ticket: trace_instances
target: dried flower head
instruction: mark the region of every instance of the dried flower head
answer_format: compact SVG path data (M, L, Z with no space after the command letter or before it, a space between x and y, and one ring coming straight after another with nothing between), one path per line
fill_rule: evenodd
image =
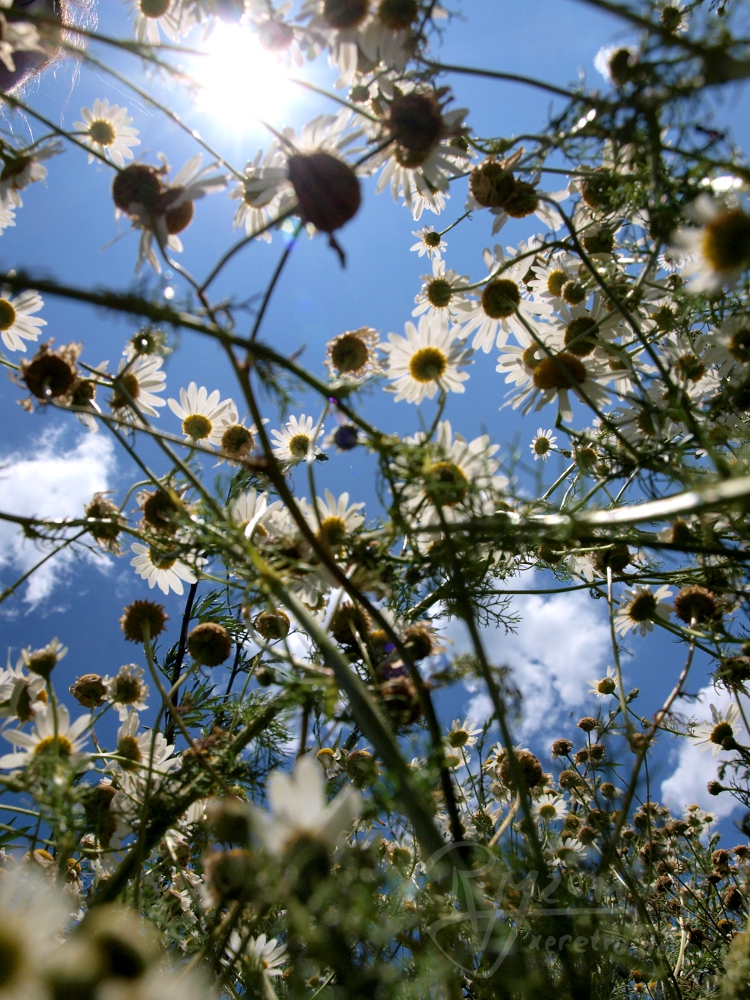
M693 585L681 589L675 598L674 605L674 611L678 618L688 624L692 622L701 623L715 619L718 610L716 601L713 593L705 588L698 585Z
M190 654L196 662L209 667L218 666L228 658L232 650L232 639L226 628L216 622L203 622L192 629L188 636L187 644Z
M168 619L163 607L159 604L146 600L136 600L125 608L119 623L127 640L137 643L145 642L147 634L151 641L164 630Z
M92 709L96 708L104 703L107 690L104 680L98 673L88 673L76 679L75 683L69 688L71 695L84 707Z

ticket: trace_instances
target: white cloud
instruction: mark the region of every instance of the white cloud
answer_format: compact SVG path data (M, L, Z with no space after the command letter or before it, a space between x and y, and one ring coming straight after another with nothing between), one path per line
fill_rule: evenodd
M679 747L672 753L672 761L676 760L676 766L672 774L662 782L661 789L662 800L672 811L681 814L686 806L693 803L721 817L729 816L740 804L727 793L712 797L707 790L707 782L717 779L717 769L722 761L727 759L732 755L721 750L715 758L709 750L702 752L691 739L679 739ZM711 718L710 705L714 705L718 711L724 712L733 699L726 690L707 686L698 691L698 702L678 700L675 704L675 711L688 718L694 717L701 722ZM737 736L741 742L747 743L746 737Z
M62 431L47 432L27 453L14 452L0 457L0 512L41 517L81 517L86 504L95 492L108 490L116 464L112 443L100 435L84 434L69 450L62 450ZM3 585L7 586L38 562L49 549L25 537L17 525L7 521L0 521L0 568L3 572ZM68 548L53 557L31 576L25 590L24 600L32 606L47 597L76 558ZM85 552L82 557L102 568L108 561L98 554Z
M532 594L516 597L512 608L521 618L515 634L505 635L504 630L484 630L487 653L495 665L512 667L513 678L523 697L523 713L519 738L555 734L555 727L566 713L580 708L587 699L588 680L602 676L611 660L611 643L605 602L593 601L586 590L548 597ZM481 692L472 699L466 712L474 718L485 718L491 710L487 695ZM447 630L459 651L469 648L462 625L454 624Z

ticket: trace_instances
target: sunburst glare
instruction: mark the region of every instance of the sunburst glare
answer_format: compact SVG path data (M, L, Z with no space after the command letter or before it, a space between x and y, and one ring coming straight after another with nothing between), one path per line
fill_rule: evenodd
M233 126L235 130L247 128L259 119L278 122L295 95L296 88L290 81L288 68L271 53L262 47L256 35L248 29L234 25L218 24L205 46L206 56L194 67L194 74L202 86L199 98L199 107L220 121Z

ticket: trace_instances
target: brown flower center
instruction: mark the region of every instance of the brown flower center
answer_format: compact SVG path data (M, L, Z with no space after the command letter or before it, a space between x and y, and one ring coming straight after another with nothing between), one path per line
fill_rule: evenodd
M509 279L498 279L487 285L483 291L482 298L482 307L486 315L493 319L503 319L513 314L520 303L521 299L520 289L516 282Z
M445 372L447 365L447 358L441 349L431 346L418 349L411 358L409 364L410 374L415 381L423 384L438 381Z
M729 271L750 266L750 216L741 210L737 209L723 212L707 223L701 240L703 252L710 266L717 272Z
M115 130L109 121L102 119L96 119L89 125L88 134L92 141L98 144L106 147L114 143L116 136Z
M544 357L533 370L533 380L536 387L543 391L570 388L576 384L581 384L585 382L588 374L584 364L572 354L564 351L552 357Z
M5 298L0 298L0 331L6 331L12 327L16 319L16 311L12 304Z

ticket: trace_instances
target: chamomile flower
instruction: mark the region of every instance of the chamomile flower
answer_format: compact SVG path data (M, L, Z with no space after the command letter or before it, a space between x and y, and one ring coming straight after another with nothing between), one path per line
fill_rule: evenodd
M475 728L476 723L467 717L462 723L460 719L454 719L452 723L451 728L446 737L447 744L453 749L458 750L475 746L477 742L477 738L482 732L482 728Z
M251 538L256 528L268 509L268 494L264 491L259 493L252 487L248 492L242 494L230 502L228 509L231 520L239 525L244 531L247 538Z
M433 399L439 390L461 393L465 391L464 383L469 377L468 373L459 370L469 363L472 353L456 335L443 327L441 321L422 315L417 329L411 321L405 324L406 338L396 334L389 334L390 343L382 345L389 357L387 375L392 383L386 390L395 393L395 401L406 400L411 403L420 403L426 398Z
M716 756L724 747L724 740L733 740L740 731L740 726L737 720L739 715L739 709L736 703L730 703L724 714L717 710L713 704L709 705L713 720L704 722L693 729L692 734L701 752L711 749L712 755Z
M143 43L157 45L161 42L160 33L162 31L171 42L178 42L188 32L193 22L186 14L182 0L129 0L129 4L134 14L134 26L136 41Z
M241 466L249 457L255 448L258 429L254 423L248 428L242 423L229 423L224 426L220 444L220 455L216 465L220 465L226 460L230 466ZM260 422L264 425L268 422L268 418L263 418Z
M487 434L468 441L459 433L454 434L450 422L446 420L438 424L434 445L426 447L421 483L408 486L405 491L406 504L418 517L422 525L439 524L443 519L454 523L471 512L489 514L494 511L493 499L507 484L507 478L495 475L500 463L495 457L500 446L491 444ZM422 444L423 435L417 435L407 443Z
M411 314L416 317L424 314L438 319L446 329L452 322L459 322L472 308L472 303L468 294L462 290L469 282L469 277L460 275L452 269L446 269L445 261L435 256L432 263L432 275L422 275L423 286L414 300L417 304Z
M36 341L40 335L42 327L46 325L47 321L34 315L43 307L43 300L36 291L27 290L12 299L9 289L3 287L0 299L0 335L8 350L26 352L26 345L23 341Z
M356 330L344 332L328 342L325 363L332 377L347 381L360 381L372 375L382 373L382 367L378 358L379 338L375 329L363 327Z
M237 931L232 931L227 947L227 956L232 964L239 958L248 962L252 967L261 971L269 977L277 977L282 975L281 967L287 960L287 945L279 944L276 938L269 938L263 933L256 938L252 936L244 940Z
M364 517L360 512L365 505L363 502L349 504L349 492L343 492L337 500L327 488L324 499L316 497L313 505L304 499L300 500L300 509L313 530L324 545L333 552L338 552L351 539L353 534L364 522Z
M114 393L109 402L112 409L120 418L129 419L136 417L130 401L134 403L138 411L152 417L158 417L158 408L163 407L167 402L156 394L163 392L166 386L166 374L162 371L163 357L143 355L134 357L132 361L121 361L118 374L113 380Z
M132 782L144 779L147 773L163 775L179 764L179 757L174 755L174 745L169 744L161 732L154 734L147 729L138 735L139 719L135 711L129 713L118 730L117 736L116 753L121 760L108 764L107 770L124 772L124 776L131 778L131 782L127 782L123 793L130 797Z
M515 381L519 389L512 394L510 401L514 409L519 408L524 416L533 409L538 410L557 399L559 417L569 423L573 417L570 396L571 392L584 403L591 404L600 409L608 400L608 395L601 383L611 381L613 373L597 362L587 359L586 363L571 352L564 350L548 354L540 348L534 347L519 351L508 349L499 357L497 370L504 373L509 367L517 369L507 374L506 381Z
M688 258L682 273L689 282L687 289L692 292L714 294L726 287L733 287L750 265L750 215L739 207L729 207L715 200L709 194L702 194L689 206L688 215L701 226L679 228L673 235L669 254L679 258Z
M537 432L530 445L531 450L535 461L542 460L546 462L557 439L552 429L546 430L540 427Z
M442 252L447 249L447 244L442 238L441 234L435 231L433 226L427 225L418 231L413 231L413 235L417 237L418 241L409 250L413 252L417 251L420 258L426 254L431 259L441 259Z
M623 592L620 605L615 620L615 631L622 636L626 635L630 630L639 631L642 637L653 630L654 622L660 620L668 620L673 610L667 599L672 596L672 590L666 584L653 593L650 587L639 586Z
M588 680L588 682L591 686L589 689L589 693L594 695L598 698L604 698L615 694L617 686L616 683L616 674L613 667L608 667L605 678Z
M546 825L559 820L564 820L568 812L568 806L564 799L560 796L552 792L545 792L532 802L532 814L534 815Z
M132 544L131 550L136 556L131 560L131 564L142 579L146 580L152 590L156 585L165 595L172 591L180 595L184 593L183 582L190 584L196 583L196 576L189 566L170 553L164 553L153 546L149 547L137 542Z
M560 304L562 297L562 289L568 282L573 281L577 278L580 265L580 261L571 254L562 251L553 255L548 261L538 260L534 262L532 275L528 281L528 286L534 296L545 299L555 305Z
M311 754L297 759L293 773L289 775L277 770L269 778L267 789L270 813L254 808L253 813L258 833L269 853L278 856L302 836L333 848L344 834L349 832L354 821L359 817L362 807L361 794L352 786L347 786L329 804L325 792L325 780L322 770Z
M495 244L494 255L488 248L482 253L491 279L484 285L480 298L467 311L468 317L461 327L461 336L466 337L475 330L472 346L487 353L495 346L501 347L506 343L509 332L513 332L518 342L525 346L531 341L527 326L536 327L540 319L550 316L552 311L549 303L541 299L531 299L525 296L522 282L530 267L529 258L523 255L527 247L518 248L522 256L515 263L506 259L501 247ZM532 250L536 242L534 238L529 245Z
M13 149L4 145L0 147L0 158L2 162L2 169L0 173L0 203L7 209L20 208L23 204L20 192L33 182L45 180L48 171L43 165L43 161L63 152L64 147L61 141L54 140L29 149Z
M390 186L394 201L402 197L405 206L411 210L413 219L418 222L426 208L435 214L441 213L449 196L448 189L450 180L466 171L468 154L446 141L441 141L418 166L409 165L408 157L404 157L397 148L380 155L385 164L376 185L376 194ZM379 158L375 157L373 163L379 162Z
M221 445L223 433L228 426L237 423L237 409L232 399L226 399L222 401L219 390L215 390L209 394L205 387L198 388L196 382L191 382L186 390L181 388L179 402L173 398L168 399L168 404L173 413L182 421L182 429L186 438L192 441L217 446Z
M271 435L273 442L273 454L279 461L290 465L299 463L304 460L313 460L321 451L317 443L318 439L323 435L324 429L322 425L315 430L315 424L312 416L301 414L299 418L292 416L281 431L272 430Z
M35 733L27 733L21 730L5 730L2 736L15 747L14 752L0 757L0 769L23 767L34 759L56 756L67 761L75 770L86 766L87 755L82 752L87 740L83 735L91 721L89 715L81 716L71 724L67 708L63 705L59 705L54 709L46 705L36 709L34 717Z
M117 710L121 721L125 721L132 712L139 712L147 709L148 687L143 681L144 673L143 669L135 664L124 664L113 678L106 678L107 698Z
M83 144L93 151L89 155L89 163L93 162L95 152L108 157L116 166L123 167L126 159L133 159L132 147L140 144L137 129L131 127L132 118L128 117L127 109L97 98L93 103L92 108L81 108L82 121L74 122L74 129L78 131L78 137Z

